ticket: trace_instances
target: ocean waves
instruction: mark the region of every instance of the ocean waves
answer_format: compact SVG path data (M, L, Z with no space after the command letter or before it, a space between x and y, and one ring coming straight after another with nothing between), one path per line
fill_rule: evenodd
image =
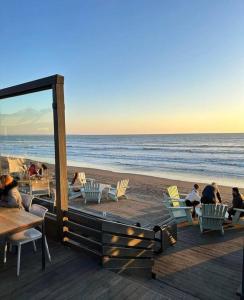
M244 134L195 134L191 135L142 135L108 136L77 136L67 135L67 160L80 166L98 167L118 171L135 172L145 174L185 180L189 179L202 180L216 179L220 182L242 182L244 174ZM49 161L54 159L54 141L52 136L0 136L0 151L1 155L14 155L33 158L37 157Z

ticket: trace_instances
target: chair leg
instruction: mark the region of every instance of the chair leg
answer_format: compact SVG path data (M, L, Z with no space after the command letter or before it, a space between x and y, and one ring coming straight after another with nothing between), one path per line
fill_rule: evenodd
M18 247L18 251L17 266L17 276L19 276L20 272L20 264L21 250L21 244L19 244Z
M5 242L4 249L4 261L2 262L6 263L7 259L7 250L8 246L7 248L7 242Z
M222 225L221 231L221 235L224 235L224 229Z
M33 246L34 252L37 252L37 249L35 241L33 241Z
M46 236L44 238L45 242L45 246L47 254L49 261L50 262L51 262L51 258L48 245L47 241Z

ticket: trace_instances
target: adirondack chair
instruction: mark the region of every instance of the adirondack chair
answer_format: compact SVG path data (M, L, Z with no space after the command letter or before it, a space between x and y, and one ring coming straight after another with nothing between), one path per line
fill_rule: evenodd
M83 195L85 200L85 204L88 202L86 201L96 200L99 205L101 201L102 191L100 187L99 183L91 182L87 182L84 186L84 190Z
M78 172L78 175L73 185L72 186L70 182L69 185L73 187L73 189L79 189L84 190L84 185L88 182L94 182L94 179L88 178L86 178L86 176L84 172Z
M24 159L18 158L7 158L8 169L8 173L14 177L17 177L21 179L25 176L27 169L27 165L26 167Z
M201 233L203 233L204 229L215 230L220 230L222 235L224 235L224 231L223 224L225 220L227 210L227 206L225 205L206 204L202 204L202 207L198 214L200 229Z
M179 194L177 186L171 186L167 188L167 191L170 198L174 207L175 205L176 207L181 206L185 206L185 199L180 198L180 194Z
M234 210L236 211L234 216L232 218L232 224L235 225L244 225L244 209L240 209L236 208Z
M118 182L116 188L112 188L111 186L108 192L108 197L112 199L113 200L118 201L119 198L124 197L126 198L125 192L126 194L126 189L128 188L129 180L130 179L125 179Z
M167 209L172 217L175 218L176 222L179 223L187 221L189 224L193 224L192 215L192 207L182 206L182 204L183 202L171 200L173 199L169 197L164 193L163 196L163 204Z

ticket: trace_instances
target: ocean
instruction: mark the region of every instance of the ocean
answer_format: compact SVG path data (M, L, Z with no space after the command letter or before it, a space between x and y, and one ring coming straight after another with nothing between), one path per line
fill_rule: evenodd
M235 186L244 187L244 134L172 134L168 135L77 135L67 135L67 159L68 165L96 168L115 171L149 175L179 180L199 182L210 182L215 181L220 184ZM26 157L37 160L49 162L54 162L54 149L53 136L16 136L0 136L0 154L4 156L11 156Z

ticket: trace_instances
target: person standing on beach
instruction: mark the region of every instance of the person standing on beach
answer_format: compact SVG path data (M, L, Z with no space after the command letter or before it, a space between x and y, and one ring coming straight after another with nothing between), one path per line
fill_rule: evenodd
M193 207L193 211L192 216L194 218L196 214L195 211L195 207L200 204L201 197L200 197L199 193L198 189L199 191L199 186L198 184L194 184L193 189L186 197L185 200L186 206Z

